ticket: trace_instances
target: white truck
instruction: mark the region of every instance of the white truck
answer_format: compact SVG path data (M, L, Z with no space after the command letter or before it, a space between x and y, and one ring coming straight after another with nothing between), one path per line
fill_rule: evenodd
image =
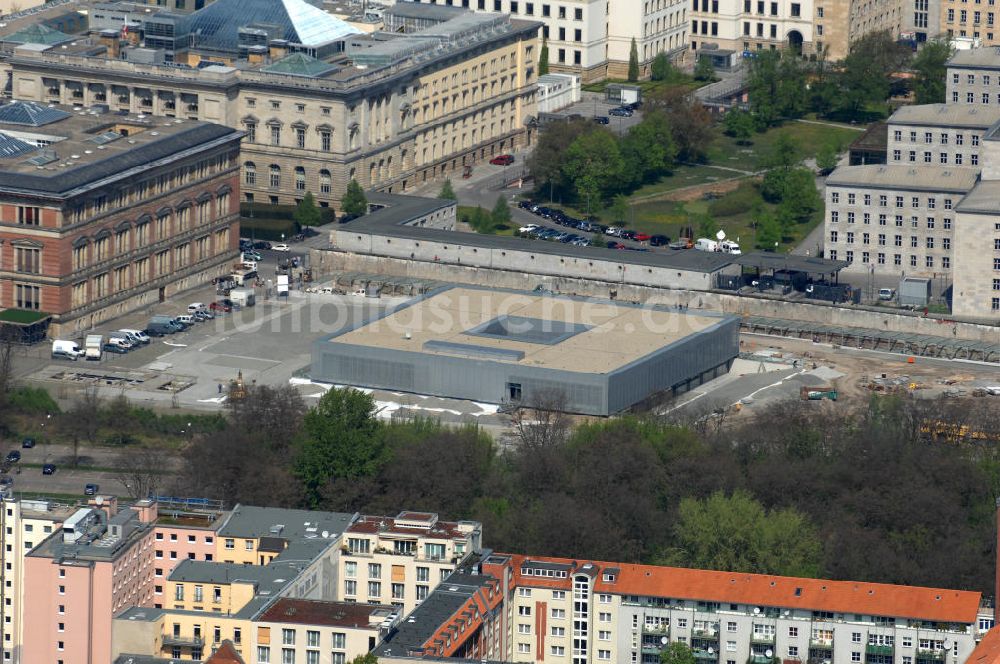
M98 361L101 360L103 351L104 339L102 335L98 334L93 334L85 336L85 359Z
M719 243L719 250L720 252L732 255L741 255L742 253L739 243L729 240L724 240Z
M694 248L697 250L709 252L715 252L719 251L719 246L717 241L706 238L699 238L695 243Z
M230 293L229 297L233 303L238 305L241 307L249 307L255 305L255 294L252 288L234 288Z

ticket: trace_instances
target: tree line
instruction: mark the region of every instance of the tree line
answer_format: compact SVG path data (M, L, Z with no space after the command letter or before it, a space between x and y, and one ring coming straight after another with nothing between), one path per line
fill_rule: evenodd
M576 204L580 208L591 212L616 195L629 193L646 183L654 181L671 171L676 163L702 160L706 148L712 137L712 119L706 110L684 88L673 86L651 93L644 102L644 117L620 136L605 126L583 119L550 124L539 136L538 144L527 164L535 179L537 190Z
M378 418L372 397L359 391L331 389L310 409L292 388L253 387L247 399L231 404L226 429L197 437L187 449L176 492L234 502L390 514L406 509L436 511L444 518L481 520L487 541L493 549L582 558L988 590L992 585L994 546L994 497L1000 494L1000 455L987 445L961 447L927 439L920 426L929 419L967 422L1000 431L1000 417L985 406L977 409L949 402L916 402L881 396L862 407L821 410L813 403L780 405L746 421L695 413L686 418L625 417L575 425L545 402L512 415L510 438L498 443L476 426L448 427L430 419L388 424Z

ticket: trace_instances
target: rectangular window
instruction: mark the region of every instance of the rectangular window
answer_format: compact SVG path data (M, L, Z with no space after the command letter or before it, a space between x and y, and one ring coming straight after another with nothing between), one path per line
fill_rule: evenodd
M22 206L17 206L17 224L24 225L36 226L40 225L40 207Z

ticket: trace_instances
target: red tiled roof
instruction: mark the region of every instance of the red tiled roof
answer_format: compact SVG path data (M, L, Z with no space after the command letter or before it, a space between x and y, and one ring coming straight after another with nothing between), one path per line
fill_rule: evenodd
M246 664L241 657L236 651L232 643L228 640L224 640L219 647L205 662L205 664Z
M648 596L783 608L898 617L938 622L975 623L981 597L979 592L849 581L838 581L691 569L683 568L510 555L515 585L566 589L570 588L571 580L521 575L521 567L527 562L570 564L575 572L589 562L598 568L594 591L624 595ZM603 571L608 568L617 568L616 581L604 581Z
M258 619L265 622L292 623L327 626L369 628L372 614L378 610L382 610L386 616L393 611L393 607L386 605L378 605L350 602L341 602L282 598L270 606Z
M984 637L966 660L966 664L1000 664L1000 627L993 627Z

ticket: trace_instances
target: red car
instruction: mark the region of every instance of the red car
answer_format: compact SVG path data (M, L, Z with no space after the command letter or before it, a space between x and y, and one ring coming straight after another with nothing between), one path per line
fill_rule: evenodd
M646 242L651 239L651 235L643 233L637 233L633 239L640 242Z
M209 309L213 311L219 311L228 313L232 311L231 304L225 302L213 302L209 305Z
M505 154L492 158L489 163L495 165L506 166L514 163L514 157L508 154Z

